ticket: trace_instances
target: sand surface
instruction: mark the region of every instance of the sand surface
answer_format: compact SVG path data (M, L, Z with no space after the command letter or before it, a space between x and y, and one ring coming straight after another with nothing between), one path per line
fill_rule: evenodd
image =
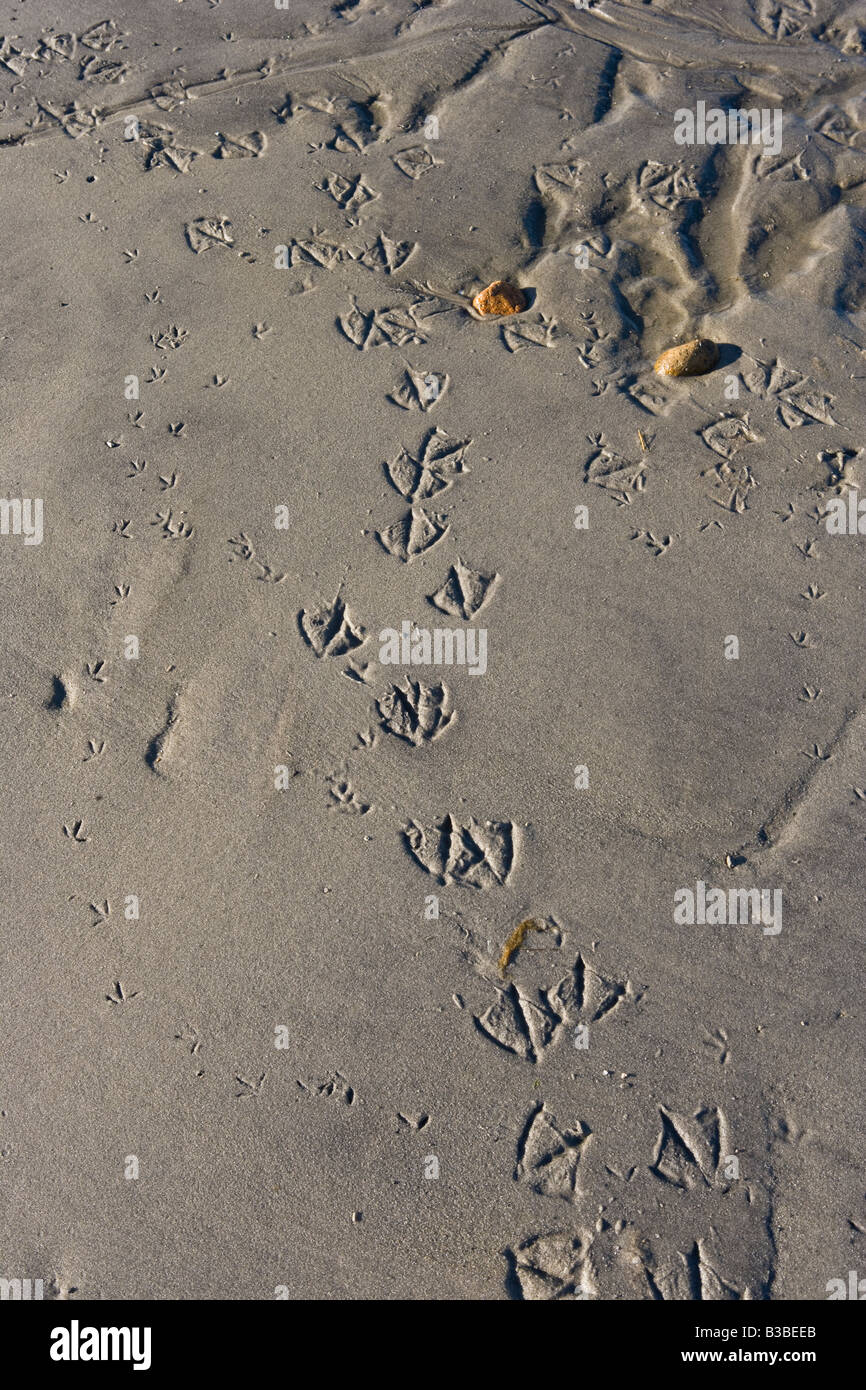
M587 6L496 0L294 0L287 11L261 0L71 0L0 5L2 498L4 854L0 1133L1 1276L43 1278L47 1297L150 1299L826 1299L827 1281L866 1267L862 1135L862 954L866 797L863 536L828 532L828 512L866 490L866 26L861 5L825 0L610 0ZM676 143L677 111L778 111L780 145ZM699 887L781 893L773 922L677 922L677 893ZM386 630L472 634L465 664L389 664ZM721 344L720 364L704 377L661 379L651 368L661 350L699 335ZM529 307L509 318L478 319L470 298L499 277L524 289Z

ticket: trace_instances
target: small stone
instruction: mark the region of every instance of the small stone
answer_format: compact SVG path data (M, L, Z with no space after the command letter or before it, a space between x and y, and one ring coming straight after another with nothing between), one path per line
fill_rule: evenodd
M717 364L719 354L717 345L710 339L695 339L686 343L669 348L659 356L654 365L655 372L662 376L700 375L709 371Z
M473 306L479 314L492 316L519 313L527 307L526 297L521 289L502 280L497 280L476 294L472 301Z

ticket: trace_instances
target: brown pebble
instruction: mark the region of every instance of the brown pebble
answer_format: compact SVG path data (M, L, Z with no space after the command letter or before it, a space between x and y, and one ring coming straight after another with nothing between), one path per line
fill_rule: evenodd
M719 354L718 347L712 340L700 338L668 349L659 356L654 365L655 373L664 376L698 375L710 371L717 363Z
M502 280L497 280L476 294L472 301L473 306L480 315L504 315L518 313L525 309L527 305L526 297L521 289Z

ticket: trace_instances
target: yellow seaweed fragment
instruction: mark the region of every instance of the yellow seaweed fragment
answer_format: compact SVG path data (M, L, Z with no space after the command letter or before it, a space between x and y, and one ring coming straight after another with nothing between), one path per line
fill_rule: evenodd
M522 945L527 934L531 931L542 931L546 929L544 923L540 923L531 918L527 918L514 928L506 941L498 961L499 970L503 977L511 958Z

